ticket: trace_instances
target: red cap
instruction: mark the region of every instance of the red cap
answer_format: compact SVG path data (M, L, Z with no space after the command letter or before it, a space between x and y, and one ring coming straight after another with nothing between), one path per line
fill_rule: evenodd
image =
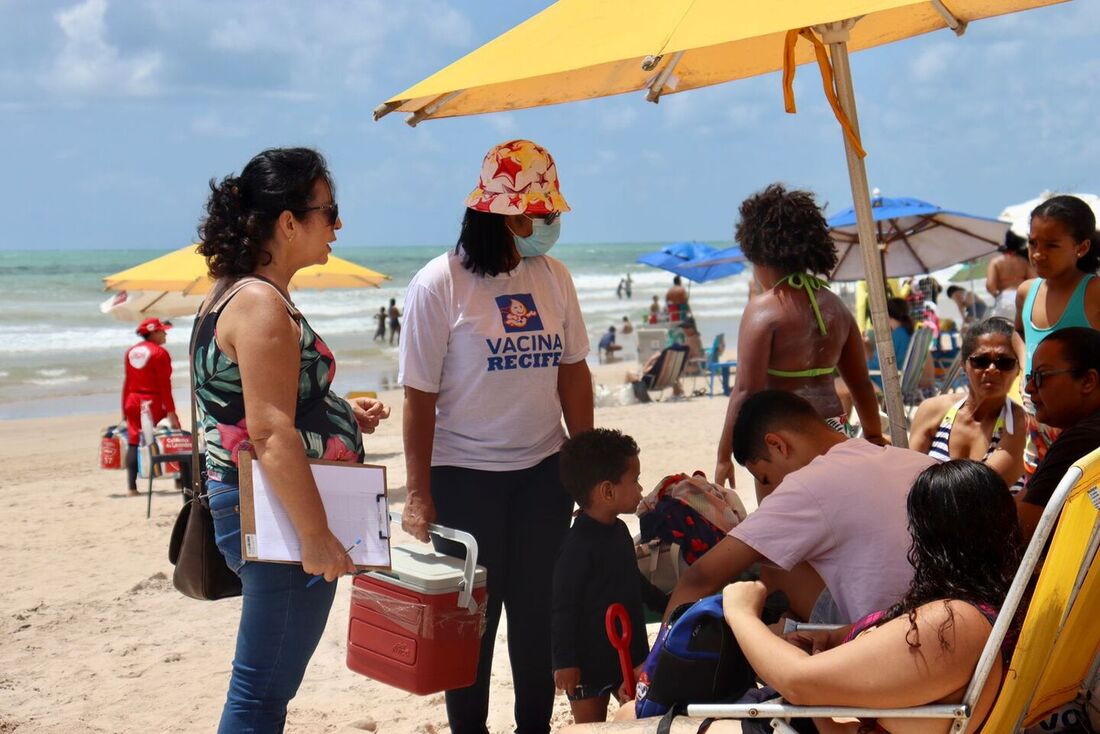
M155 317L150 317L141 322L137 329L137 333L142 336L147 336L157 331L166 331L172 327L171 322L167 321L162 322L161 320Z

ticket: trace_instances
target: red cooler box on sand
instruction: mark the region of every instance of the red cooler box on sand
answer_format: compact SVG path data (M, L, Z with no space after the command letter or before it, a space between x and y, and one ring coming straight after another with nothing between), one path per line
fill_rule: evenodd
M465 561L433 551L430 546L394 547L391 554L392 570L371 572L354 578L349 622L347 664L349 669L378 681L415 694L422 695L469 686L475 682L481 636L484 626L486 569L476 565L478 543L469 533L431 525L431 533L462 543L468 548Z

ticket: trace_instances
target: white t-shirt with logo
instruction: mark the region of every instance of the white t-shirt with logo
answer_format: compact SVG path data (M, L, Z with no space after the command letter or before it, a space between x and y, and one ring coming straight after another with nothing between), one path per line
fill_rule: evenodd
M582 362L589 352L589 341L571 275L561 262L549 256L523 258L515 270L492 277L475 275L462 266L462 257L451 251L430 261L411 281L406 294L399 374L400 384L425 392L438 393L432 465L495 471L527 469L559 450L565 436L557 387L558 365Z

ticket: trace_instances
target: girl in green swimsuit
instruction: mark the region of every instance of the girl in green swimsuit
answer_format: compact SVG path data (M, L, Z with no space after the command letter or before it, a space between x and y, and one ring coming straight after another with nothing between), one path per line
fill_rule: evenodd
M833 380L837 372L849 388L867 440L884 444L876 399L868 373L861 334L850 311L821 278L836 267L837 255L824 218L811 193L788 190L776 183L742 202L736 238L753 267L754 277L762 292L751 299L742 314L737 349L738 368L719 445L715 482L733 485L732 428L745 397L765 388L791 391L809 400L824 418L842 425L846 417Z

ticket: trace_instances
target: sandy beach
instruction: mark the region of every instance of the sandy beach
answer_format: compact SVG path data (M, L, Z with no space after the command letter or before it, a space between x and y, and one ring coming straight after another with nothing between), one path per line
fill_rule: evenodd
M168 535L181 503L170 479L156 481L151 519L145 519L146 498L126 497L123 472L98 469L98 430L118 418L112 413L71 417L0 421L0 488L7 503L0 545L0 564L5 570L6 588L0 607L0 732L209 732L216 727L229 677L240 599L198 603L173 590L167 554ZM433 733L448 730L442 694L420 698L361 677L344 666L350 583L346 578L340 584L327 629L287 718L289 732L385 731ZM714 452L727 402L720 397L596 409L596 424L629 432L641 446L642 484L648 491L666 474L697 469L713 472ZM391 507L402 509L405 475L400 434L401 412L400 392L380 395L394 409L391 419L366 441L369 462L387 465ZM510 679L502 625L498 638L489 730L510 731L512 727ZM621 384L625 370L636 365L619 363L593 368L600 384ZM570 722L567 701L557 697L553 726ZM740 474L739 490L748 507L755 506L747 474ZM397 530L394 544L416 543Z

